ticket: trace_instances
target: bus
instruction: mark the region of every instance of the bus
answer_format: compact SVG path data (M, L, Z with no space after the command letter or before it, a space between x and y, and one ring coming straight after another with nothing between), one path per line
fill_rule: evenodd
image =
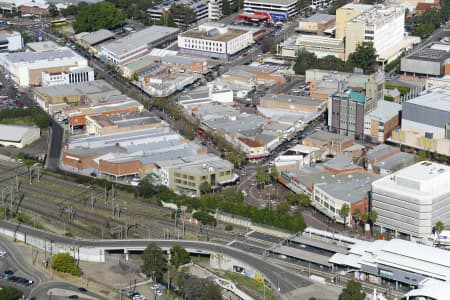
M67 24L67 20L65 18L61 18L59 19L50 21L50 24L53 26L59 26Z

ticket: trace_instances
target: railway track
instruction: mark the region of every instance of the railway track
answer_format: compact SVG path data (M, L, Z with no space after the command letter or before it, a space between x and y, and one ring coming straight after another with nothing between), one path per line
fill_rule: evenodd
M3 188L15 183L15 177L18 176L21 182L20 189L25 193L25 197L20 204L20 209L39 214L43 218L50 221L69 224L66 217L60 213L62 207L71 205L76 212L75 221L70 223L71 227L88 236L93 236L92 229L96 229L94 234L100 235L100 231L109 227L125 226L136 222L137 226L131 226L131 232L135 237L143 236L164 237L165 230L173 235L182 230L182 224L178 221L178 227L174 229L174 220L166 217L173 211L143 201L139 199L127 197L120 197L115 203L120 205L121 209L120 218L111 219L113 206L110 199L105 204L104 197L104 190L79 184L53 176L45 175L40 178L40 183L28 184L28 168L23 165L13 166L9 163L0 162L0 183L4 181ZM207 230L209 238L226 242L234 239L234 234L205 228L204 234ZM185 231L198 235L200 228L196 225L185 223ZM94 209L90 207L91 192L96 198ZM128 210L127 203L134 207ZM152 211L148 214L144 212Z

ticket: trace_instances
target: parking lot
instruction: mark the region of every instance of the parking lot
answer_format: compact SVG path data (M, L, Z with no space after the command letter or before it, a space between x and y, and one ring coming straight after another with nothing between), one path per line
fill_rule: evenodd
M24 292L29 291L32 287L34 285L34 281L28 278L23 274L19 271L16 270L10 262L8 258L8 253L0 249L0 286L10 286L18 289Z

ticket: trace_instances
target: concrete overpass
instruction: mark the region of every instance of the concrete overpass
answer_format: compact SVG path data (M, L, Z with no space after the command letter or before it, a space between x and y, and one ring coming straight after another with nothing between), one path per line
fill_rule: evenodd
M202 253L206 254L217 253L226 255L249 266L256 272L263 274L266 280L269 281L274 288L279 288L279 294L287 293L296 289L312 284L296 273L264 260L262 257L244 252L244 251L219 244L206 242L183 240L158 240L150 239L128 240L96 240L74 239L57 235L19 224L14 224L0 220L0 232L13 237L18 240L28 243L54 253L59 252L72 252L75 257L79 257L81 260L103 262L105 261L105 254L111 251L118 251L126 253L137 251L143 251L149 243L153 242L163 249L168 249L175 246L180 246L185 248L192 253Z

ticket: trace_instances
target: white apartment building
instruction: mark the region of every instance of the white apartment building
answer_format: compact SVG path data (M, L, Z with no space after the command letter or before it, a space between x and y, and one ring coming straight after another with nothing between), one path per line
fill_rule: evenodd
M12 79L19 85L24 87L35 86L40 86L42 83L42 73L45 72L51 73L68 72L71 67L88 67L88 61L73 51L65 47L62 47L55 50L40 52L21 52L5 54L0 55L0 65L10 74Z
M296 7L297 3L297 0L244 0L244 10L246 13L263 12L269 13L273 21L287 21L291 17L295 16L298 12Z
M22 49L24 45L22 37L20 32L13 31L9 31L3 30L5 31L0 31L0 52L9 51L9 52L13 51L17 51Z
M164 26L160 26L154 25L114 41L104 44L101 48L101 56L112 64L118 66L123 64L133 59L136 59L148 53L153 48L164 47L173 41L175 41L180 29Z
M378 218L375 225L379 227L382 232L389 232L397 236L402 236L416 241L425 243L430 239L435 238L432 234L432 229L437 221L442 221L446 225L450 224L450 167L445 165L427 161L423 161L410 166L389 175L372 183L372 209L378 213Z
M190 30L178 35L178 45L181 53L193 55L210 57L220 59L227 59L232 55L248 47L254 42L252 32L239 29L232 29L223 24L217 23L206 23L199 26L198 28Z
M372 8L363 12L359 15L349 20L346 25L345 30L345 51L346 59L354 51L359 43L364 42L372 42L379 56L384 57L391 57L395 55L397 51L401 50L405 38L404 31L404 21L405 9L400 6L395 6L385 7L381 5L377 5Z
M71 67L68 72L58 72L56 73L42 72L42 86L50 86L68 84L83 82L91 81L95 80L94 77L94 70L89 67Z

